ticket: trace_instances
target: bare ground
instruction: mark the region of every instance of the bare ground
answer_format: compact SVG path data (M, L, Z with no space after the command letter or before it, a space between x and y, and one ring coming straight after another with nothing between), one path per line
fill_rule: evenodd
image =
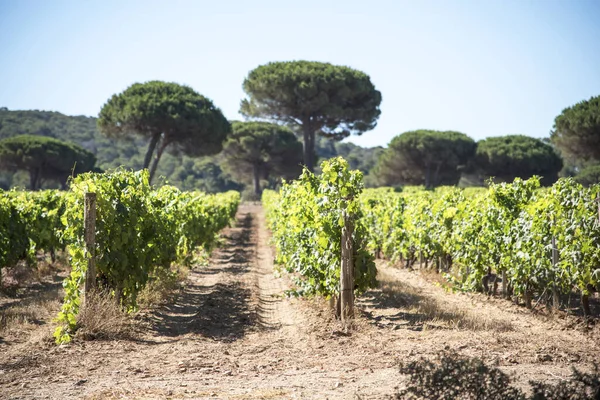
M133 339L102 341L76 341L70 345L57 347L49 341L51 312L41 313L39 322L20 332L0 331L0 398L18 399L65 398L178 398L279 399L291 398L368 399L388 398L403 379L398 372L398 362L436 356L443 349L497 363L523 385L530 379L545 380L563 379L569 375L571 365L587 369L594 360L600 359L599 330L571 317L535 315L506 301L481 295L451 294L433 285L418 274L379 263L380 288L368 292L359 299L360 312L350 335L346 335L330 314L325 301L288 299L282 296L289 282L273 275L273 256L261 206L245 205L239 209L236 226L224 232L226 243L213 254L209 267L193 270L175 301L136 317L137 333Z

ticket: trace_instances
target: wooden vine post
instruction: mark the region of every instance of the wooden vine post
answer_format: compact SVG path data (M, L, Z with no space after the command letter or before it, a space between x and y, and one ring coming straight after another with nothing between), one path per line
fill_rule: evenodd
M341 319L343 323L354 317L354 278L353 274L354 270L353 265L353 242L352 238L353 234L353 226L351 218L344 212L344 225L342 229L341 242L341 264L340 287Z
M596 198L595 202L597 203L598 211L598 224L600 224L600 194L599 197Z
M553 281L552 290L553 308L557 310L560 308L560 303L559 292L556 283L557 278L555 277ZM556 238L553 234L552 239L552 261L553 269L556 273L557 269L557 265L559 261L559 256L557 247L556 242Z
M96 274L95 251L96 214L96 193L85 193L84 216L84 239L87 252L89 255L87 268L85 276L84 289L84 296L87 296L96 286Z

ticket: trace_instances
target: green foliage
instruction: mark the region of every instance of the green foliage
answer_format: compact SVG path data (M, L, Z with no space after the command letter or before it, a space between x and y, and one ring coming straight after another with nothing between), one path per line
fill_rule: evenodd
M539 178L532 178L526 181L517 178L513 183L491 184L489 189L465 190L454 188L439 188L435 191L405 190L399 193L384 189L367 190L360 198L364 225L367 229L368 247L392 259L401 258L411 264L420 253L425 260L436 263L439 270L452 272L451 278L457 287L466 290L477 290L481 288L481 278L490 271L505 272L508 282L518 296L536 293L550 292L553 287L565 294L576 288L584 295L588 295L591 287L597 287L600 283L600 232L598 228L598 205L596 200L600 194L600 185L585 188L571 178L561 179L548 189L539 189ZM554 235L559 254L559 263L553 267L551 242Z
M0 138L3 139L19 135L32 135L49 137L53 137L64 141L77 143L92 152L94 143L90 143L98 134L96 127L96 118L83 116L66 116L60 113L56 112L32 110L9 110L0 108Z
M343 66L337 66L327 63L303 61L273 62L253 69L244 81L243 88L248 97L242 101L240 112L247 116L267 119L301 129L304 139L304 162L309 170L313 170L313 154L315 147L315 133L338 141L352 134L359 135L374 128L380 113L381 93L377 91L365 73Z
M155 159L150 170L150 180L164 151L168 147L176 154L181 153L191 156L201 156L215 154L221 151L223 142L230 131L230 125L219 109L215 107L211 101L187 86L159 81L151 81L144 83L135 83L119 94L113 95L102 108L99 115L98 124L100 131L108 136L117 138L128 137L133 133L147 138L149 143L143 167L147 168L156 149Z
M253 181L255 194L260 195L260 179L268 179L269 177L291 179L295 178L301 173L302 153L302 145L291 130L283 126L265 122L241 122L237 121L232 123L232 134L224 145L223 153L227 167L236 178L241 181Z
M563 166L562 160L551 146L538 139L522 135L509 135L500 137L492 137L478 142L476 154L473 165L485 179L493 177L498 181L506 181L511 182L516 178L527 179L535 175L542 177L541 183L548 186L558 180L558 174Z
M556 117L551 135L551 142L560 150L564 157L580 166L591 160L598 162L600 159L600 96L596 96L576 104L563 110L561 114Z
M393 138L389 146L383 153L379 159L376 168L376 174L383 185L409 184L420 185L424 184L427 189L441 185L453 185L458 183L461 173L459 168L464 167L474 154L476 146L474 141L466 135L458 132L444 131L419 130L406 132Z
M334 156L340 156L347 160L351 169L356 169L363 172L365 187L372 187L379 186L376 177L371 173L378 159L384 151L383 147L364 148L349 142L329 142L334 146L334 155L324 158L330 158ZM320 148L321 147L317 146L317 153L321 158Z
M365 229L359 220L361 213L357 199L362 191L362 174L358 171L349 171L347 162L341 158L335 158L321 163L322 175L316 176L305 169L299 180L284 185L279 193L265 190L262 198L277 251L277 260L288 272L292 273L299 289L297 293L305 295L319 294L330 297L339 293L339 284L341 260L341 234L345 218L354 221L353 246L354 272L356 289L360 292L374 286L376 271L372 256L365 248Z
M31 247L36 251L51 252L64 249L64 242L62 236L62 224L60 218L65 211L66 203L65 192L54 190L46 190L37 192L23 191L15 191L5 192L11 199L17 210L21 220L24 222L26 232L25 236L29 239Z
M218 195L208 195L198 192L181 192L172 186L164 186L155 191L150 187L148 170L138 172L118 171L108 174L83 174L73 181L62 220L72 268L72 272L65 282L65 301L57 319L60 325L54 333L58 343L70 341L70 336L76 329L76 318L80 305L80 289L87 267L88 253L83 239L84 195L87 191L97 193L96 248L97 281L114 292L117 302L129 310L136 309L136 298L152 274L161 268L167 269L174 260L186 261L195 247L201 245L208 248L215 243L215 236L229 221L234 216L239 200L239 192L230 192Z
M31 110L27 111L4 110L0 108L0 138L8 138L19 135L34 135L55 138L67 142L75 143L93 153L97 159L97 166L105 170L123 165L137 169L142 168L143 158L138 151L143 144L143 139L128 141L114 141L100 134L96 125L96 118L81 116L68 116L55 112ZM5 188L14 187L24 187L29 184L24 175L19 173L12 173L4 172L0 178ZM166 175L165 171L161 169L159 173ZM47 183L41 187L50 187Z
M369 172L375 165L377 159L383 151L383 147L364 148L349 142L334 142L335 151L335 155L340 156L347 160L350 168L359 170L365 174Z
M10 171L25 170L30 174L30 190L37 190L43 180L56 180L65 186L69 176L92 170L96 161L95 156L88 151L74 144L65 142L49 137L29 135L21 135L7 138L0 141L0 168Z
M50 190L37 192L13 191L5 192L0 190L0 269L14 267L18 261L24 260L32 267L35 263L36 251L50 251L53 255L55 250L63 249L64 245L62 240L60 216L65 210L64 192Z
M29 240L27 234L27 228L25 220L19 211L18 206L9 192L0 191L0 272L3 267L12 267L20 260L28 256L29 248ZM0 275L0 284L1 282L1 273Z
M400 365L400 373L409 376L408 384L396 394L396 399L436 399L443 400L466 399L511 400L525 400L523 393L518 389L510 386L510 377L497 368L488 366L479 359L462 358L455 354L451 353L441 355L438 362L423 359Z
M236 181L228 174L223 171L218 161L208 158L199 160L183 157L182 164L174 168L172 173L167 177L167 181L171 184L178 187L182 190L198 190L210 193L215 193L228 191L232 190L237 191L241 191L244 185Z
M585 186L588 186L600 183L600 164L595 164L582 169L574 178L577 182Z

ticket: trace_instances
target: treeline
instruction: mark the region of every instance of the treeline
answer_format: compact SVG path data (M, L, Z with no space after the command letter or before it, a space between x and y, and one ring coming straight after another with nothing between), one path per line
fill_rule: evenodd
M144 139L134 137L122 140L115 140L101 134L97 127L97 118L81 116L69 116L56 112L31 110L27 111L15 111L0 108L0 139L12 138L19 135L34 135L54 138L64 142L75 143L95 156L95 167L102 170L110 170L122 166L136 170L140 169L143 164L144 149L148 146ZM155 173L182 190L200 190L213 193L231 190L238 190L243 187L222 170L222 160L218 157L197 158L165 154ZM31 188L28 171L3 168L0 172L0 188L5 189L16 187ZM42 183L43 188L59 188L61 183L51 180ZM70 169L65 178L71 175Z
M29 174L30 186L33 190L47 181L60 186L65 179L57 179L57 175L39 177L42 171L52 170L57 159L39 160L32 149L41 147L30 137L14 136L26 134L58 138L78 144L77 152L90 151L96 158L97 164L83 169L108 169L123 165L134 169L149 168L151 179L161 176L183 189L199 189L212 192L246 187L257 196L264 187L277 187L283 179L297 178L303 165L313 173L317 160L340 155L348 158L351 166L363 170L367 186L416 184L431 188L444 185L481 185L491 178L498 182L539 175L544 185L552 184L561 176L573 176L585 185L597 182L600 175L600 95L565 109L555 120L550 138L541 140L521 135L488 138L477 143L462 132L419 130L402 133L392 140L388 148L365 149L340 142L351 135L361 135L375 127L380 115L381 94L363 71L316 61L269 62L249 72L242 85L245 95L238 110L247 121L228 121L213 102L188 86L160 81L136 83L109 98L100 110L98 119L83 117L66 117L57 113L0 110L0 139L10 137L20 145L10 147L0 140L0 167L6 172L0 181L2 188L23 184L26 178L15 173ZM60 176L66 176L64 168L60 167ZM71 168L71 176L81 172Z
M407 132L395 137L379 159L375 168L375 175L378 179L377 183L382 186L411 185L423 185L427 189L445 185L482 186L490 179L499 182L510 182L517 178L527 179L535 175L542 177L542 184L549 185L556 181L563 167L563 161L555 148L550 144L538 139L522 135L512 135L488 138L477 142L461 132L419 130Z
M93 117L64 115L58 112L31 110L9 110L3 107L0 111L0 140L7 139L21 135L38 136L42 138L52 138L64 142L62 147L76 147L91 160L77 165L77 172L89 164L89 170L105 171L114 169L120 166L136 170L142 168L144 151L148 144L141 138L132 138L128 140L113 140L101 134L97 127L97 118ZM166 153L157 167L156 176L183 190L199 190L211 193L223 192L230 190L254 190L250 176L245 176L243 167L248 163L236 157L230 162L234 168L227 165L224 153L197 158L184 155L175 155ZM316 154L318 159L328 159L339 155L348 160L352 168L361 170L366 174L372 169L383 147L366 148L349 143L333 142L322 137L316 144ZM8 189L13 187L32 188L29 169L0 168L0 189ZM270 176L265 170L260 176L261 187L275 188L279 185L281 177L290 178L298 177L302 160L302 143L295 140L294 163L288 170L294 171L292 175L288 174ZM67 178L72 175L74 163L70 163L57 179L39 177L34 188L63 188ZM234 140L226 152L234 150L236 146ZM282 168L277 166L275 173L279 174ZM31 168L35 170L38 164L32 163ZM28 140L24 138L20 141L25 144ZM278 154L283 157L286 149Z
M370 175L376 179L368 183L372 186L422 185L427 189L445 185L482 186L491 179L495 182L511 182L516 178L526 179L539 175L543 186L550 186L561 177L573 177L578 183L587 186L600 182L600 95L580 102L563 110L555 119L553 129L549 138L539 139L522 135L511 135L489 138L476 142L464 133L448 131L421 130L406 132L395 137L381 154Z

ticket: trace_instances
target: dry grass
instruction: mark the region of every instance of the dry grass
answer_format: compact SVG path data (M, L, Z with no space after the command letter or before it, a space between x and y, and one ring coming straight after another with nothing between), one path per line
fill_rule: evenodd
M53 263L49 260L43 260L37 263L37 268L33 269L32 277L37 281L40 282L46 278L54 275L58 272L60 268L59 264Z
M0 310L0 333L4 333L10 331L22 331L30 327L35 326L42 325L49 315L57 312L60 308L60 301L56 298L51 298L51 296L43 296L43 297L27 304L16 303Z
M122 311L111 296L103 292L98 292L88 296L86 303L78 315L78 326L77 337L87 340L96 339L124 339L133 338L135 327L132 318ZM157 269L144 289L138 294L137 302L140 309L148 309L159 306L169 301L180 292L191 268L185 265L175 265L168 269ZM206 265L208 261L208 254L200 249L191 256L192 263L194 267Z
M28 327L43 325L45 320L57 313L60 308L62 299L60 293L56 291L46 291L37 293L35 297L28 298L24 300L17 300L0 305L0 333L11 331L21 331Z
M77 322L79 328L75 337L85 340L104 339L110 340L117 339L132 339L134 332L134 327L133 322L129 315L125 313L112 297L108 293L101 291L86 294L85 302L78 315Z
M178 267L174 270L167 270L163 269L159 270L152 276L147 284L139 294L137 299L139 307L142 309L150 309L165 303L175 295L180 290L189 270L184 267Z
M67 261L64 252L58 252L56 256L56 261L52 262L49 255L40 253L37 258L37 263L33 266L29 265L24 261L19 261L15 266L8 268L0 268L0 290L8 295L13 296L22 288L26 288L36 283L41 283L49 279L62 274L66 275L70 271L70 267Z
M13 294L19 286L22 286L36 278L35 268L32 268L23 261L10 268L3 268L0 277L0 287L5 293Z
M36 342L49 342L52 337L52 326L48 322L52 320L59 311L62 303L62 286L58 283L48 280L49 276L54 278L60 269L60 265L52 264L47 260L41 260L35 269L23 262L12 268L8 269L3 277L5 285L2 290L7 297L0 296L0 335L7 335L13 337L30 336L29 340Z
M149 309L163 304L170 300L181 290L186 279L191 269L207 266L209 261L209 255L203 248L198 248L190 257L190 261L182 265L175 265L168 269L158 269L150 278L148 283L138 296L137 301L141 309Z
M451 291L454 289L454 285L447 279L445 278L443 274L439 273L433 269L427 269L423 268L417 270L420 276L424 278L427 281L447 291ZM449 273L450 276L457 278L453 273Z
M488 331L505 332L515 330L510 322L473 312L462 306L446 302L441 302L421 290L403 282L396 280L384 272L379 274L380 287L383 294L383 300L387 306L395 306L404 310L407 318L414 324L421 324L432 327L439 326L454 329L477 331Z
M458 303L440 301L432 294L405 282L400 281L384 271L380 270L378 275L379 289L366 294L368 299L356 299L363 305L358 308L368 307L372 309L375 315L381 315L384 320L389 320L392 324L396 324L400 321L414 327L419 327L424 330L431 329L445 329L469 331L477 331L508 332L516 330L513 324L509 321L469 309L470 304L462 299ZM345 324L335 317L335 311L330 301L317 296L312 298L305 299L300 303L306 305L306 312L312 311L319 322L318 326L307 326L308 331L317 331L328 336L332 334L348 335L353 331L361 331L371 324L370 317L361 318L361 312L357 311L358 318L353 319Z

